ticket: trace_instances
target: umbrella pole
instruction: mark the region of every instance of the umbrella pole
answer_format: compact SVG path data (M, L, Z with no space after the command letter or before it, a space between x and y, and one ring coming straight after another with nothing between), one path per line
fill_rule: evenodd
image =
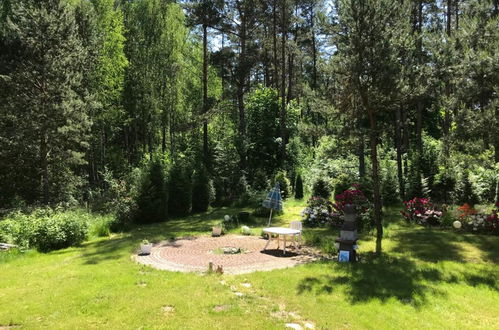
M270 226L272 215L272 213L273 209L270 209L270 214L268 224L268 226Z

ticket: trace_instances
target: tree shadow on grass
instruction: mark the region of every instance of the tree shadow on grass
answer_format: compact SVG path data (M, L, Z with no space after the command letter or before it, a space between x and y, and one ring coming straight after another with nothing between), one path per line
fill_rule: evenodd
M419 229L415 230L399 231L390 238L397 243L391 251L408 255L421 260L432 262L436 262L444 260L459 261L464 261L465 257L464 250L460 245L456 243L454 236L447 232L430 229Z
M495 263L499 262L499 237L480 235L464 234L451 231L434 229L417 229L413 230L401 230L391 237L396 243L392 251L398 253L411 256L420 260L431 262L437 262L446 260L451 261L464 262L476 259L484 259ZM466 248L466 244L470 248L475 248L479 251L478 255L471 253Z
M406 259L384 256L378 259L370 257L364 262L352 264L335 264L335 268L340 267L342 275L322 275L318 277L306 277L299 284L297 288L298 295L307 292L313 292L317 294L330 294L335 290L343 289L351 303L359 303L377 299L383 302L393 298L405 304L412 304L419 307L425 303L428 290L433 295L437 294L444 295L444 293L427 284L427 282L435 282L443 280L441 272L435 269L419 269L414 262Z
M399 258L385 255L379 258L372 256L367 256L363 262L348 264L333 264L335 275L326 274L322 275L305 277L299 283L296 289L298 294L309 292L317 294L331 294L336 290L344 292L352 304L367 302L373 300L378 300L384 303L391 299L395 299L404 304L409 304L417 308L426 304L429 296L446 296L446 292L437 286L441 283L463 283L470 286L484 285L498 292L499 288L496 278L495 270L485 265L472 265L464 270L458 269L444 272L433 264L420 265L408 258Z
M111 238L107 240L101 240L85 244L85 249L81 256L83 264L90 265L94 265L105 261L114 260L121 258L132 253L131 249L132 243L130 237L125 237L123 238Z

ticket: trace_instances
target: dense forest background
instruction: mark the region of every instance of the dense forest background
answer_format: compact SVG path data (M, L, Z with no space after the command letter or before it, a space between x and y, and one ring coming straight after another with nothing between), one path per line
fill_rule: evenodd
M138 0L1 0L0 15L0 208L15 208L33 205L87 205L97 211L114 210L126 217L151 221L208 209L209 205L242 204L261 200L262 192L278 180L286 196L312 193L313 189L339 193L357 182L376 206L375 219L380 220L380 206L423 195L443 203L489 203L498 200L499 146L499 1L455 0L352 0L190 1Z

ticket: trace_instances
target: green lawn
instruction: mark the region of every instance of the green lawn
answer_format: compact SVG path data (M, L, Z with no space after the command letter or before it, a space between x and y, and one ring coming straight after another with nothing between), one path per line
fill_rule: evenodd
M360 242L362 262L355 264L339 264L335 262L314 263L289 269L232 276L186 274L160 271L136 264L129 258L142 239L159 240L193 234L204 234L227 213L232 214L241 210L231 209L216 209L206 213L155 225L137 227L132 232L89 241L81 246L44 254L30 251L22 254L0 254L0 325L16 324L28 328L48 327L52 329L97 328L140 328L253 329L284 328L285 323L293 321L302 324L308 320L320 328L447 328L458 329L481 328L499 328L499 237L460 234L449 231L426 229L402 223L395 209L386 210L384 257L375 260L370 253L374 248L374 238L366 234ZM286 213L274 220L274 224L285 224L298 216L303 204L293 201L287 204ZM309 230L306 239L322 245L338 234L331 230ZM261 227L267 219L259 219L252 226ZM233 291L244 292L244 297L236 296ZM244 287L241 283L250 283L252 287Z

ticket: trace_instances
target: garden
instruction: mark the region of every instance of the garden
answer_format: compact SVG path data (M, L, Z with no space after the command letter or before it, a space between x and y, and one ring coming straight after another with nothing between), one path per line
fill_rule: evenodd
M21 328L262 329L410 328L499 329L499 3L491 0L433 1L354 0L274 1L234 0L221 1L103 0L1 0L0 9L0 330Z

